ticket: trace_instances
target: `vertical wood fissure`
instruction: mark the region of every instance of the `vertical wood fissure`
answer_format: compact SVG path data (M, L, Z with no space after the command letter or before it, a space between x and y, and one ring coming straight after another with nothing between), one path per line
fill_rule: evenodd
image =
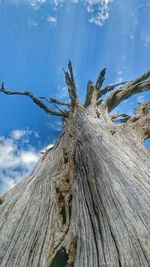
M1 267L49 267L59 251L64 248L68 266L81 267L125 267L129 266L148 267L149 259L148 247L150 246L148 235L149 228L148 221L148 199L149 185L148 181L149 157L138 139L134 136L134 131L126 134L123 127L115 127L115 134L111 134L112 125L107 116L105 109L98 109L99 115L97 115L96 108L82 109L77 110L65 120L64 132L55 146L44 154L33 174L28 177L4 196L4 201L0 206L1 215L0 220L1 233L0 240L1 253L0 262ZM5 217L6 212L10 212L7 219ZM136 146L131 142L135 139ZM143 211L145 207L147 212Z

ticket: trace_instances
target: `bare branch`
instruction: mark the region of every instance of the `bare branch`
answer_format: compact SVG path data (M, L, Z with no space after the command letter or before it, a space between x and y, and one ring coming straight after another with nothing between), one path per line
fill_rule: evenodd
M46 100L48 103L53 103L64 106L71 107L71 104L69 103L60 101L54 98L53 98L39 97L38 98Z
M38 99L44 99L46 102L51 103L51 102L48 98L44 97L38 97Z
M4 89L5 90L4 86L4 82L2 82L1 89Z
M68 86L68 91L70 96L71 102L71 106L73 109L78 106L79 102L78 95L77 97L77 92L75 84L73 72L72 67L71 61L69 59L68 67L68 71L63 71L65 72L65 76L66 82Z
M140 82L139 81L145 80L146 79L150 76L150 72L144 74L134 81L129 83L124 87L116 91L109 95L105 102L105 104L108 108L108 112L110 112L123 101L131 96L136 94L139 93L150 90L150 81ZM138 80L138 83L137 82Z
M100 89L105 79L106 72L106 68L104 68L100 73L99 75L95 86L97 90L101 90Z
M68 64L68 68L70 75L70 79L71 77L72 82L74 85L75 86L74 76L73 73L72 64L70 60L69 60Z
M50 98L50 101L59 105L70 107L71 107L71 104L66 102L63 102L53 98Z
M138 84L138 83L143 81L149 78L150 76L150 71L149 71L145 73L144 74L133 81L131 81L128 85L129 87L133 85Z
M107 86L103 89L98 92L98 98L99 98L105 94L115 89L117 86L126 84L126 82L121 82L116 84L115 84L108 86Z
M7 95L21 95L26 96L32 99L32 101L47 113L51 115L61 116L65 116L66 115L67 117L67 114L60 112L53 111L53 110L49 108L41 101L37 98L30 92L23 92L9 91L4 88L4 84L2 84L2 86L0 90L0 92L1 92Z
M54 105L58 111L59 111L63 114L64 114L65 117L68 117L69 116L69 112L61 110L55 103Z

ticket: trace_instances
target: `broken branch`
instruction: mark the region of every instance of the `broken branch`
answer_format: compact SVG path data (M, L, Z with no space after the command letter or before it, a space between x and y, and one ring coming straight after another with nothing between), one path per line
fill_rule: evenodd
M92 81L88 81L87 88L87 90L85 102L84 106L87 107L91 104L91 101L93 93L95 89L95 87Z
M106 68L104 68L100 73L99 75L95 86L98 91L99 91L105 79L106 72Z
M78 95L77 97L77 92L75 84L73 72L72 67L71 61L69 59L68 67L68 71L63 71L65 72L65 76L66 82L68 86L68 90L71 101L71 106L73 109L78 106L79 102Z

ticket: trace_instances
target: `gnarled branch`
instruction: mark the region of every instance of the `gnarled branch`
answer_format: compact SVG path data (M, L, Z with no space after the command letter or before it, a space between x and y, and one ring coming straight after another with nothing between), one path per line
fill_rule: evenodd
M115 89L117 86L126 84L126 82L122 82L115 84L108 86L107 86L98 92L98 98L102 97L103 95Z
M1 88L0 91L0 92L5 94L8 95L21 95L29 97L31 100L32 98L32 101L47 113L51 115L62 116L68 116L68 114L64 112L58 112L53 110L48 107L41 101L30 92L21 92L13 91L9 91L4 88L4 83L3 83Z
M127 126L128 125L134 129L139 137L144 141L145 140L149 138L150 138L150 114L146 115L136 115L128 120L127 122Z
M146 72L148 73L145 73L134 81L131 82L126 85L125 87L121 88L109 95L105 102L106 107L107 105L108 111L109 112L110 112L123 101L131 96L136 94L139 93L150 90L150 81L145 81L145 82L143 81L149 77L150 77L150 72Z
M75 84L73 72L72 67L71 61L69 59L68 67L68 71L63 71L65 72L65 76L66 82L68 86L68 90L71 101L71 107L74 109L78 106L79 102L78 95L77 97L77 92Z
M135 129L136 132L139 137L144 141L146 139L150 138L150 102L145 102L147 103L142 104L135 109L135 116L131 117L127 120L126 125L131 127L131 128Z

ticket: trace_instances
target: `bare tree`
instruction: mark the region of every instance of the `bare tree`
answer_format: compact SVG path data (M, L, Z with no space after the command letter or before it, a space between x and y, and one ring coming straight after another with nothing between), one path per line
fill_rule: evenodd
M101 71L95 84L89 81L87 87L87 92L84 105L80 103L77 93L71 62L69 60L68 69L65 74L70 99L69 103L59 101L53 98L36 97L30 92L14 92L6 90L3 83L0 92L9 95L24 95L28 97L42 109L50 115L62 116L64 128L54 147L45 152L33 172L27 177L1 197L0 202L0 267L61 267L65 266L70 267L120 267L145 267L150 266L150 212L149 208L150 190L150 157L143 144L144 140L150 137L150 101L138 106L134 116L123 114L109 115L111 111L123 101L133 95L150 90L150 71L133 81L102 87L106 73L106 69ZM102 97L110 91L109 97ZM51 104L55 105L55 109L49 108Z

